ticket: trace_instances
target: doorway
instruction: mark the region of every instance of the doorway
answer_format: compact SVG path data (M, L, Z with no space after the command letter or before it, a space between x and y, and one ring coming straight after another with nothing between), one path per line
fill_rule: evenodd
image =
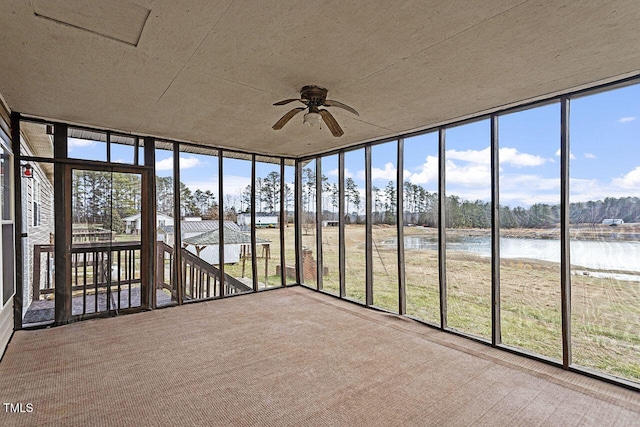
M147 178L147 171L137 167L111 167L105 168L70 168L70 206L71 227L67 227L67 241L71 242L71 250L66 262L67 276L71 278L71 286L66 286L66 298L71 298L70 321L103 315L115 315L121 312L138 311L149 307L147 270L144 261L151 259L149 252L151 239L145 235L145 221L149 221L149 214L143 209L146 205L144 183Z

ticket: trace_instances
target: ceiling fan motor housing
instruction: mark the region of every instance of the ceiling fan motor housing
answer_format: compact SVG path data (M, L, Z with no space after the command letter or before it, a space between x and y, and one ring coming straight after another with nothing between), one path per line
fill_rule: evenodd
M309 101L310 105L320 106L324 104L328 91L327 89L319 86L313 85L309 85L303 87L300 92L301 98Z

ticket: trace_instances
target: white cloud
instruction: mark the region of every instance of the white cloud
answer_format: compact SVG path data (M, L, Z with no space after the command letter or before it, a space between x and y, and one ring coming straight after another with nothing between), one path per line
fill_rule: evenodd
M622 177L613 179L612 184L613 186L628 189L632 189L630 188L636 189L640 187L640 165L634 169L623 176Z
M459 165L450 160L446 160L446 180L448 184L456 184L468 187L485 187L489 185L491 181L490 166L487 164L475 164Z
M559 149L555 152L555 155L556 157L560 157L561 153L561 150ZM576 159L576 158L574 154L570 152L570 159Z
M515 167L540 166L549 160L540 156L520 152L514 148L505 147L499 149L499 158L500 164L508 164Z
M201 164L200 160L197 158L192 156L190 157L180 157L180 169L186 169L191 168L197 166ZM170 157L156 162L156 170L173 170L173 158Z
M467 150L463 151L451 150L447 150L445 155L447 160L459 160L471 163L482 164L490 164L491 159L490 146L482 150Z
M405 177L413 184L419 185L426 184L432 182L437 182L438 178L438 156L427 156L424 163L417 168L418 172L411 174L405 174Z
M384 181L395 180L397 177L397 170L393 163L389 162L385 164L384 169L372 167L371 174L372 172L372 181L379 180L386 180Z
M630 116L628 117L623 117L618 120L619 123L627 123L635 121L637 118L638 117Z
M95 146L99 141L88 140L86 139L68 138L68 150L71 151L75 148L82 148Z
M200 165L201 163L199 159L195 157L180 157L179 162L181 170L182 169L186 169L194 167Z
M590 159L596 159L597 157L597 156L591 153L584 153L584 157Z
M515 167L539 166L552 159L546 159L541 156L520 152L516 148L504 147L499 149L500 164L508 164ZM463 151L453 150L446 150L446 156L447 160L458 160L470 163L490 165L491 157L490 147L480 150L467 150Z
M339 175L339 171L336 167L336 169L333 169L326 172L326 175L329 177L336 177L336 179ZM345 169L345 178L353 178L353 174L346 168Z
M172 170L173 168L173 159L171 158L167 158L162 160L156 161L156 170Z

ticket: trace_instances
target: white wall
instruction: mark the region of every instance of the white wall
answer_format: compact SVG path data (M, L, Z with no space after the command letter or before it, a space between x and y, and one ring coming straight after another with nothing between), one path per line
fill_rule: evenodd
M215 265L219 264L219 250L218 245L211 245L213 246L208 246L200 252L199 257L210 264ZM235 263L239 261L240 251L240 245L225 245L224 252L224 256L225 264ZM187 250L197 256L196 248L192 245L187 246Z

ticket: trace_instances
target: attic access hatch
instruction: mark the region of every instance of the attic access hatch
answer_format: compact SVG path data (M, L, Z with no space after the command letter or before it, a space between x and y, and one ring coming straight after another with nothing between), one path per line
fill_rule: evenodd
M37 16L51 20L61 24L81 29L111 39L137 46L149 14L151 10L125 0L85 0L81 2L70 0L33 0L33 12Z

